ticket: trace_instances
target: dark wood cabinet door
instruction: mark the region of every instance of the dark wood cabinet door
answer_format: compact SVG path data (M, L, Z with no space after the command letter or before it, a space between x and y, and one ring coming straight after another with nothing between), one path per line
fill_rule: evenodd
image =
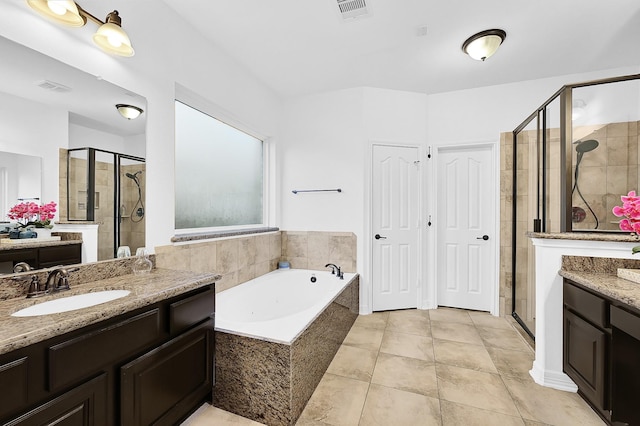
M197 403L211 393L213 385L213 319L208 321L125 365L120 369L121 385L121 426L136 426L153 424L172 425L185 417Z
M574 381L583 395L602 411L608 410L608 395L607 352L609 344L609 336L603 331L597 328L573 313L572 311L564 309L564 370Z
M44 404L5 424L7 426L19 425L28 426L54 425L59 426L101 426L106 424L107 414L106 395L107 391L106 374L103 374Z

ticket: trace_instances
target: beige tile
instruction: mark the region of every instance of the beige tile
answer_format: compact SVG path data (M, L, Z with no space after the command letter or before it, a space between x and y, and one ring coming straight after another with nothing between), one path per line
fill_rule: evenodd
M496 347L504 349L523 351L527 352L531 352L531 348L524 340L520 334L514 330L506 330L483 327L477 327L477 330L483 341L486 346Z
M407 357L414 358L430 362L434 362L433 342L431 337L405 333L400 333L389 330L386 330L383 336L380 352Z
M286 242L284 249L284 255L289 258L308 258L308 238L306 233L302 234L297 234L287 233Z
M529 371L532 368L534 357L533 353L521 351L515 351L506 349L491 347L486 347L487 351L499 373L504 376L529 377Z
M216 261L216 271L221 274L225 274L237 271L238 267L238 256L239 244L238 239L231 239L227 240L222 240L217 242Z
M380 329L385 329L388 321L389 313L387 312L376 312L366 315L359 315L355 321L354 325L365 327Z
M341 345L328 368L327 372L332 374L364 381L369 382L372 376L378 354L377 352L346 345Z
M192 245L189 251L190 255L190 270L197 272L216 272L216 251L217 245L214 243L204 243L202 244L196 244Z
M502 317L497 317L485 312L470 312L469 315L475 326L479 327L483 327L504 329L511 330L513 329L509 322L506 318Z
M523 419L524 423L525 426L552 426L545 423L533 421L531 420Z
M409 426L418 425L440 425L440 408L438 399L426 396L386 387L372 384L368 392L359 426L376 425L405 425Z
M436 368L440 399L448 401L471 406L517 417L519 413L499 374L494 374L441 364L436 364Z
M466 343L481 345L483 344L482 340L475 327L471 324L456 323L452 322L431 321L431 332L433 337L439 339L448 340Z
M379 350L383 335L383 330L357 326L353 325L343 342L343 344L360 348L372 351L377 351Z
M183 426L208 426L212 425L221 426L258 426L262 424L246 418L228 412L212 406L208 404L204 404L182 423L180 424Z
M503 380L523 418L551 425L564 425L597 426L605 424L577 393L565 392L537 385L532 379L509 377L503 376Z
M469 311L459 309L443 307L440 307L437 309L428 310L431 321L435 321L452 322L460 323L473 324L469 315Z
M264 262L270 260L270 252L269 248L270 244L270 235L259 235L253 238L255 238L256 253L255 262L258 263Z
M387 330L420 335L425 336L431 336L430 324L428 311L412 310L391 311L389 314L389 318L387 324Z
M300 417L298 425L324 424L329 425L358 425L359 419L362 411L369 386L369 383L330 374L325 374L318 385Z
M401 390L438 398L438 389L434 364L429 362L411 358L379 353L371 382L373 383Z
M282 243L283 238L281 232L277 232L269 235L270 239L270 244L269 248L270 258L272 259L279 260L283 256Z
M492 360L484 346L444 340L435 339L433 343L436 362L449 365L493 373L498 373Z
M238 255L237 268L240 270L245 268L251 266L255 265L256 261L256 253L257 249L256 245L256 241L254 237L249 237L247 238L240 238L238 241Z
M490 425L511 426L524 426L525 424L520 416L511 416L483 409L472 407L467 405L459 404L448 401L440 400L440 406L443 426L458 426L462 425L469 426L486 426Z

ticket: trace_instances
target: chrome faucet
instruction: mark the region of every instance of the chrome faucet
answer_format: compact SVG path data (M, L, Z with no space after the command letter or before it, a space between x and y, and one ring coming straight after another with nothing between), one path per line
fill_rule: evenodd
M24 262L19 262L14 265L13 270L14 273L26 272L31 270L33 269L28 263Z
M44 291L49 293L66 290L69 290L70 288L68 281L68 276L70 271L62 267L57 267L50 271L47 278Z
M341 271L340 267L332 263L329 263L324 266L333 268L331 273L336 275L339 279L344 279L343 274Z

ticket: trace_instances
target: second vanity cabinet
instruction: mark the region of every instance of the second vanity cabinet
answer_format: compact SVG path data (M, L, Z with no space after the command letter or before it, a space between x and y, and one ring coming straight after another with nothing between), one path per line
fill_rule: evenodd
M211 395L213 384L213 350L215 294L213 283L187 293L21 349L0 356L0 388L3 398L0 408L0 424L7 425L53 424L60 425L121 425L174 424L182 419Z
M618 425L640 425L640 412L637 405L637 397L640 392L640 312L621 302L585 288L565 278L563 291L564 301L564 337L563 360L564 370L577 385L580 393L609 424Z

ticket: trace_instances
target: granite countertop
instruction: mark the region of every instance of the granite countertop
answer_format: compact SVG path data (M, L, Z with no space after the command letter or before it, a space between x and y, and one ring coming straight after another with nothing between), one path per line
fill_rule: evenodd
M68 240L57 240L39 241L35 238L29 239L34 241L13 244L9 243L0 242L0 251L43 247L56 246L68 245L77 244L81 244L84 242L80 239Z
M617 275L610 273L577 271L573 270L560 270L559 273L562 277L569 279L590 289L628 305L636 309L640 310L640 284L624 279L617 277Z
M626 232L622 233L610 232L585 232L579 231L577 232L559 232L553 233L533 232L529 232L526 234L529 238L550 239L575 240L598 241L638 242L640 242L639 238Z
M220 275L208 273L206 274L164 269L153 269L150 274L135 275L129 274L90 282L90 283L72 286L71 290L39 298L27 299L23 297L0 301L0 354L9 352L116 316L181 294L204 286L220 279ZM55 314L33 317L11 317L12 313L29 306L52 299L95 291L123 289L132 291L129 295L119 299L99 305L78 310Z

